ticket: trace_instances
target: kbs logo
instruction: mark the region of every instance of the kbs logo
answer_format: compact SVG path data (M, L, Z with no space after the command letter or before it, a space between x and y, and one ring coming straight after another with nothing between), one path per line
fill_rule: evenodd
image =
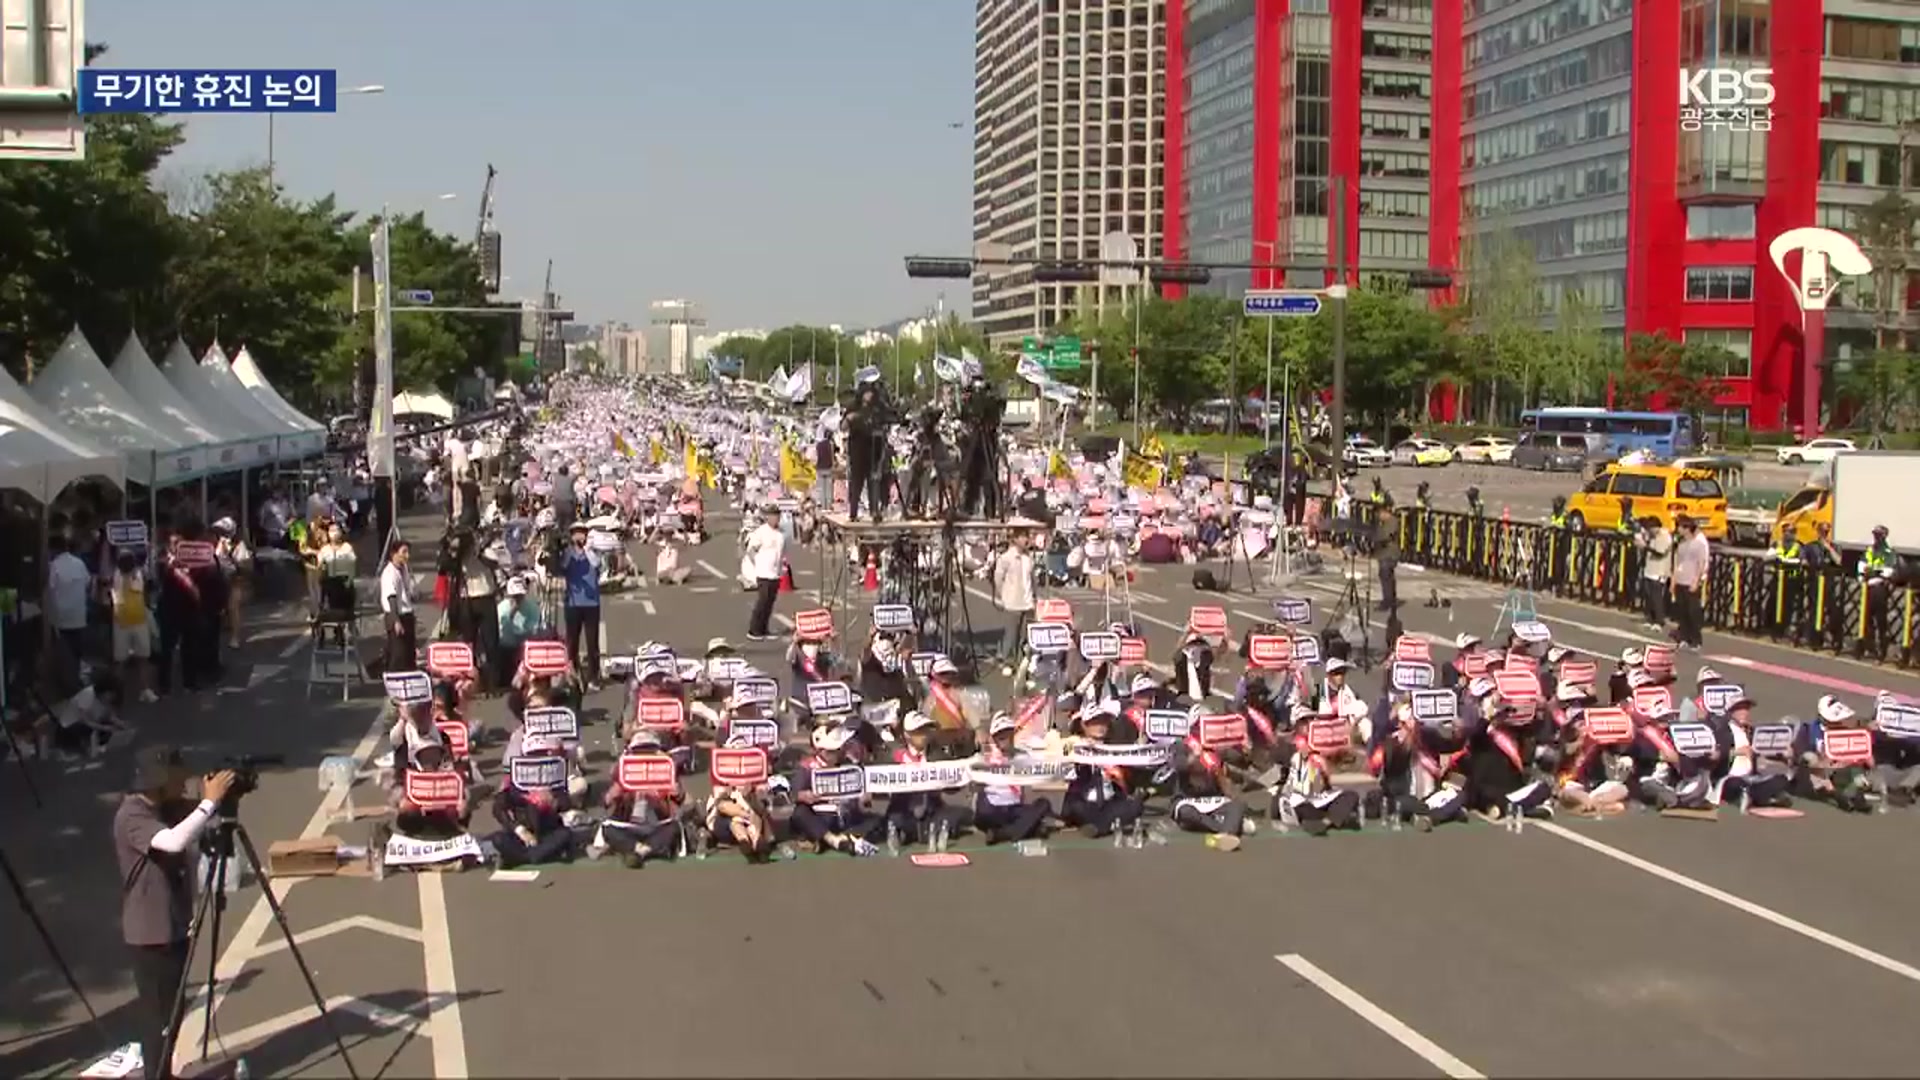
M1710 129L1737 131L1770 131L1773 113L1770 107L1775 98L1771 68L1732 69L1728 68L1684 69L1680 70L1680 126L1683 131Z

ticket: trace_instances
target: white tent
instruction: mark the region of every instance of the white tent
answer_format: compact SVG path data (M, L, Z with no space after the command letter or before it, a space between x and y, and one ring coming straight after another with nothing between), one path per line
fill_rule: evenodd
M130 337L112 364L111 375L132 399L142 404L150 416L166 420L203 441L203 473L216 473L237 470L253 451L253 444L220 427L215 421L202 415L159 370L136 338Z
M297 434L296 449L303 455L316 453L325 448L326 428L308 417L284 399L266 379L246 347L242 346L230 363L231 372L248 393L269 413L290 425Z
M269 427L265 421L241 410L238 403L228 401L203 368L192 359L183 342L175 340L159 370L186 401L223 437L245 442L230 463L233 468L251 468L271 465L278 460L278 431Z
M233 371L224 350L215 342L201 359L200 368L209 383L234 410L254 420L276 438L275 460L296 460L311 451L301 445L319 442L312 438L312 433L270 410L242 384Z
M202 432L186 430L163 414L152 414L137 402L107 371L77 327L25 390L37 403L77 433L123 455L127 477L139 483L164 485L184 482L204 471L205 444L211 439Z
M431 392L424 394L404 392L394 398L392 411L394 416L413 415L430 415L445 420L451 420L454 415L454 407L443 395Z
M70 483L92 476L106 477L117 484L124 484L123 458L66 428L51 416L5 371L0 368L0 487L22 489L44 505Z

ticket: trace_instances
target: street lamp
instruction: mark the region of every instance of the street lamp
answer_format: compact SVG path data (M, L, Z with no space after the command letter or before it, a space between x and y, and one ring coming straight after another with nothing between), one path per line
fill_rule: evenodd
M275 126L276 114L270 111L267 113L268 123L267 169L270 188L274 182L275 170ZM337 95L376 95L384 93L387 88L382 84L366 84L358 86L337 89Z

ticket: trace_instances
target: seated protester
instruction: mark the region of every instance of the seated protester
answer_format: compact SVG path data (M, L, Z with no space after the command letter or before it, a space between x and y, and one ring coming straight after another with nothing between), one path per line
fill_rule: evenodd
M1909 807L1920 797L1920 734L1906 725L1903 717L1897 724L1887 719L1884 714L1877 714L1872 722L1874 755L1874 785L1879 787L1888 806ZM1883 693L1880 701L1887 702L1887 696Z
M1823 695L1817 702L1817 721L1800 725L1794 747L1803 768L1795 784L1795 794L1829 802L1837 808L1848 812L1869 813L1872 809L1869 799L1871 776L1867 770L1855 765L1835 761L1827 755L1826 739L1829 729L1847 729L1861 726L1853 709L1833 695Z
M699 727L708 733L718 732L723 726L732 690L730 682L717 682L711 677L714 661L737 656L738 652L724 636L709 638L703 658L702 674L686 690L689 723Z
M1214 650L1207 638L1188 627L1173 659L1173 673L1171 686L1177 701L1190 705L1205 703L1212 691Z
M1668 729L1677 720L1678 710L1668 708L1659 712L1638 716L1633 753L1635 765L1635 793L1643 803L1660 810L1673 809L1697 810L1709 808L1713 789L1713 779L1709 771L1700 767L1677 750Z
M1478 636L1464 632L1456 637L1456 653L1452 658L1441 664L1437 674L1438 685L1443 688L1455 688L1471 680L1471 676L1466 674L1467 662L1466 658L1482 651L1482 642Z
M671 534L661 533L655 539L655 578L662 585L682 585L690 578L691 567L683 563L676 539Z
M394 750L393 785L389 793L389 802L395 811L393 830L401 835L415 839L450 839L465 833L470 811L465 802L456 811L424 810L407 799L405 781L408 771L439 772L452 770L455 764L439 730L433 721L430 705L424 703L406 707L389 732L388 739Z
M1411 821L1421 832L1430 831L1436 824L1465 817L1465 802L1458 787L1449 787L1432 774L1443 770L1436 762L1423 769L1421 726L1414 716L1410 702L1387 696L1371 730L1372 740L1368 747L1368 768L1377 785L1363 797L1364 817L1401 823Z
M1635 684L1633 680L1637 671L1645 678L1643 649L1628 647L1622 651L1620 659L1608 678L1609 700L1612 705L1623 706L1630 702Z
M1082 703L1090 702L1099 703L1118 701L1121 695L1116 664L1109 660L1096 663L1085 663L1083 672L1073 688L1073 692Z
M1323 836L1333 829L1358 830L1362 824L1360 794L1332 786L1330 763L1325 755L1313 749L1307 740L1306 727L1317 715L1311 706L1302 704L1294 707L1293 722L1297 733L1294 752L1287 766L1287 775L1275 798L1271 813L1283 831L1296 826L1314 836Z
M641 706L642 701L659 700L678 702L682 707L682 717L692 715L686 708L686 694L676 668L671 664L656 660L641 662L635 673L632 692L627 695L619 729L620 737L629 742L643 729L640 724ZM661 730L660 735L668 750L680 764L683 773L690 768L694 743L697 737L687 725L677 731Z
M796 625L786 655L791 674L788 691L790 707L795 713L800 726L804 728L812 724L807 702L807 687L817 682L831 682L837 679L838 659L828 648L826 638L802 637Z
M1623 777L1631 778L1631 758L1612 747L1599 746L1592 742L1587 732L1584 707L1570 712L1568 721L1557 730L1558 749L1553 773L1558 804L1580 816L1607 816L1623 812L1632 793Z
M1769 750L1754 747L1753 701L1743 695L1729 706L1727 715L1730 740L1727 769L1721 783L1721 802L1732 801L1744 811L1752 807L1790 807L1792 800L1790 790L1794 774L1791 743L1784 749Z
M34 733L42 756L96 756L110 747L113 739L131 731L116 715L117 684L103 672L92 685L85 681L81 665L65 635L53 634L42 644L36 689L49 713L36 719Z
M989 846L1044 837L1046 820L1054 814L1051 802L1045 796L1028 802L1021 786L1011 785L980 784L974 800L974 823ZM989 766L1005 765L1021 756L1014 743L1019 723L1005 711L995 712L989 724L989 742L981 757Z
M1537 754L1542 730L1552 722L1534 704L1515 705L1490 692L1485 703L1484 721L1477 726L1470 737L1466 767L1468 808L1505 820L1518 815L1550 814L1553 787L1541 773Z
M648 859L671 860L682 850L685 843L682 818L684 792L677 788L669 795L626 791L617 781L609 787L604 798L606 815L587 850L588 857L596 859L610 850L619 854L629 869L640 869ZM642 731L626 749L631 753L660 753L662 748L658 732Z
M834 799L819 796L812 789L812 774L849 764L843 750L854 734L848 727L825 726L814 729L811 739L814 753L802 761L788 781L795 804L790 824L793 831L820 851L831 850L862 857L874 855L879 851L872 840L885 829L886 818L870 813L864 798Z
M492 799L492 812L501 829L488 839L497 853L502 868L573 861L577 840L567 819L579 817L569 792L541 790L524 791L508 783L503 785ZM542 736L521 737L519 748L521 755L532 756L559 755L563 749L559 742ZM511 768L511 756L505 760Z
M1372 711L1347 681L1351 665L1348 661L1334 656L1325 662L1323 683L1316 700L1316 712L1320 715L1336 715L1347 721L1358 744L1364 746L1372 743Z
M1140 562L1151 565L1161 565L1181 562L1181 544L1177 534L1163 529L1145 528L1138 539L1137 557Z
M548 630L538 598L531 596L526 578L516 575L507 579L503 597L496 603L497 639L500 654L496 662L500 671L510 670L515 667L523 645L527 640L543 636Z
M1205 560L1220 557L1228 545L1228 535L1214 508L1208 507L1203 509L1201 518L1195 527L1194 544L1198 558Z
M864 703L874 705L890 700L898 702L903 713L914 708L915 697L904 658L900 635L875 629L871 633L861 661L859 691Z
M770 790L776 786L784 792L788 786L787 778L775 776L767 786L749 788L721 786L711 791L705 803L699 840L704 851L707 846L736 848L750 864L769 862L775 849L776 826L769 804Z
M932 665L920 710L934 719L937 731L932 742L940 751L950 755L965 757L973 754L973 734L963 706L960 691L964 688L960 671L951 659L942 654Z
M1239 848L1241 836L1253 834L1257 828L1235 796L1237 784L1244 777L1219 752L1203 746L1197 736L1191 734L1172 746L1171 757L1173 798L1170 816L1174 824L1182 830L1218 836L1217 849L1230 851Z
M945 851L951 835L961 827L963 820L959 810L948 805L941 791L928 791L889 795L885 811L888 844L890 851L897 851L899 845L925 843L934 852ZM928 744L935 727L934 720L923 712L913 711L905 714L901 723L905 745L892 750L891 761L895 764L924 764L928 762Z
M1133 676L1128 685L1128 696L1115 723L1120 741L1137 742L1147 727L1146 713L1150 710L1174 708L1173 695L1150 675L1143 672Z
M1678 715L1675 723L1713 723L1703 697L1704 688L1710 684L1723 682L1724 678L1713 667L1702 665L1696 673L1693 695L1681 699L1676 689L1674 696L1677 700Z
M1076 764L1073 769L1063 801L1062 818L1068 825L1078 827L1087 838L1101 838L1119 830L1129 834L1135 829L1143 810L1143 800L1131 792L1125 770L1119 767ZM1070 755L1076 746L1098 747L1108 743L1112 721L1118 710L1115 704L1089 703L1081 708L1063 748Z

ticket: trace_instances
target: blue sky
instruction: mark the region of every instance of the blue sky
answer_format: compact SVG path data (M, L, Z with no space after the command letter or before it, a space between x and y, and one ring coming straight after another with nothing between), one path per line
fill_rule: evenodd
M861 325L918 313L944 291L950 307L967 305L965 282L909 283L900 260L907 253L964 253L969 243L971 135L948 125L971 118L972 0L346 0L301 5L271 0L89 0L87 37L111 46L107 67L335 68L343 85L384 83L383 96L342 97L338 114L285 117L276 122L276 164L282 183L297 197L336 193L349 208L423 207L436 227L470 237L488 162L498 167L496 222L503 234L507 294L537 294L548 258L555 260L555 288L584 320L645 321L649 300L683 296L704 305L713 328L835 322ZM266 161L264 116L194 117L170 171L189 175Z

